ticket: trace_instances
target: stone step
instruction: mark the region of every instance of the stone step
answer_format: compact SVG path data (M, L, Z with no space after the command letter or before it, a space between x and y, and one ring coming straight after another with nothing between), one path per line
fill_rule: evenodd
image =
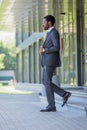
M85 112L85 113L87 117L87 93L83 92L79 92L75 91L77 92L73 91L75 92L71 92L72 94L67 103L67 107L69 107L75 109L81 110ZM56 103L61 103L61 105L63 101L62 100L58 95L55 95L56 101Z
M76 110L78 110L80 113L80 111L84 113L85 113L86 117L87 115L87 98L85 97L86 98L79 96L76 95L76 96L73 94L72 94L67 103L63 108L64 110L65 106L67 106L67 109ZM63 101L62 102L62 98L55 94L55 98L56 104L60 104L61 107ZM45 102L47 102L46 99L46 97L44 96L40 96L40 99ZM59 107L59 106L58 105L58 107ZM61 109L62 109L62 108L61 108Z
M72 109L76 110L81 111L84 113L85 113L86 117L87 115L87 104L84 105L80 104L79 105L75 103L69 102L65 105L69 108L67 109L71 109L72 111ZM56 100L56 101L57 104L61 104L62 106L62 101L60 101Z
M73 94L71 95L75 97L87 98L87 92L83 91L69 91Z

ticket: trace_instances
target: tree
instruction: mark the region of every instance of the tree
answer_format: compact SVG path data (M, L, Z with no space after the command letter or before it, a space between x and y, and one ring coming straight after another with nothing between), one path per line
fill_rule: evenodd
M5 44L7 45L7 47L2 44L4 43L0 42L0 66L2 66L2 68L0 68L0 69L9 70L15 70L16 64L16 59L14 51L15 47L8 44L11 44L9 43ZM1 59L1 57L2 57L2 58Z
M0 54L0 70L5 68L4 62L3 61L5 57L5 55L4 54Z

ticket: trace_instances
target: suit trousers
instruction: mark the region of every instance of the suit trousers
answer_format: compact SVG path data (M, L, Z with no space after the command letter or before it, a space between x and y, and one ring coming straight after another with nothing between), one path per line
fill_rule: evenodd
M52 79L54 71L56 67L52 66L44 66L43 69L42 81L44 86L45 86L46 95L48 103L48 106L51 108L55 107L55 101L54 92L60 96L63 97L66 93L66 91L59 87L53 83L52 84Z

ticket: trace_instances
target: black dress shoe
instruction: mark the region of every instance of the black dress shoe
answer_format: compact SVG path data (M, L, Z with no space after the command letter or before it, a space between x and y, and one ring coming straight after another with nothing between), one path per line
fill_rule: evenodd
M62 107L66 104L68 100L71 95L70 91L69 93L68 91L63 98L63 102Z
M49 108L41 109L40 112L55 112L56 111L56 107L52 107L54 108Z

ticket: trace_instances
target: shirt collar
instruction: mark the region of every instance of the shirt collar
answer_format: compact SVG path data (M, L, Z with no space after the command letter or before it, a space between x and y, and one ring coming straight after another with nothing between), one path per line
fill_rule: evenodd
M46 31L49 32L55 27L53 26L51 27Z

